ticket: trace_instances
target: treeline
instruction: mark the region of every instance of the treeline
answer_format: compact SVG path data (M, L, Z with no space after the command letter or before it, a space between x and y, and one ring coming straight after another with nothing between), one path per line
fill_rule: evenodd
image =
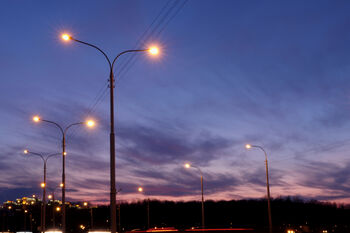
M288 228L295 229L306 232L321 232L326 229L329 232L350 232L350 209L346 206L320 202L316 201L306 201L296 198L286 197L288 198L281 198L273 199L271 203L272 211L272 219L275 232L283 232ZM148 221L147 215L149 209L149 219L150 227L155 227L170 226L179 229L184 229L201 226L201 202L181 202L148 200L135 203L121 203L117 209L117 219L118 229L125 231L136 229L147 229ZM265 199L257 200L208 201L205 202L205 224L207 228L247 227L266 230L268 226L267 203ZM107 229L109 226L109 206L78 208L74 207L67 208L67 232L86 232L91 229ZM30 212L24 213L19 206L11 210L4 208L0 210L1 214L0 229L3 231L11 230L9 231L29 230L36 231L40 225L40 204L27 209ZM61 219L60 213L55 213L53 207L48 204L46 214L46 223L47 229L52 228L54 223L59 228ZM84 229L80 228L84 225Z

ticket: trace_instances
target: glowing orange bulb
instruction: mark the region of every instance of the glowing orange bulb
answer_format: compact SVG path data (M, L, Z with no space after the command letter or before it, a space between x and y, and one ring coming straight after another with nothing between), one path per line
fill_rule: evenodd
M28 154L29 152L26 148L24 151L24 154Z
M250 144L246 144L245 148L246 146L246 149L250 149L252 146Z
M62 208L58 207L57 206L56 211L60 211L61 209Z
M157 55L159 53L159 49L156 47L151 47L149 50L149 52L153 55Z
M186 163L185 166L185 168L190 168L192 166L188 163Z
M41 187L43 188L47 185L45 183L41 183Z
M139 187L138 190L139 192L143 192L143 188L141 187Z
M34 122L39 122L40 121L40 117L38 116L34 116L33 119Z
M86 120L86 125L89 127L93 127L95 124L96 123L92 120L88 120L87 122Z
M48 195L48 198L51 199L52 199L52 195Z
M83 205L86 206L89 204L86 202L84 202Z
M61 182L60 187L63 187L65 185L62 183Z
M62 36L61 36L63 40L67 41L71 39L71 36L67 34L62 34Z

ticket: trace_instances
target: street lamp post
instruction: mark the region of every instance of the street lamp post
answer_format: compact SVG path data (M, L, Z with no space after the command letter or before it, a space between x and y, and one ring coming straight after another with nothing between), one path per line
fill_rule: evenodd
M266 176L267 194L268 207L268 211L269 227L269 232L272 233L272 221L271 212L270 195L269 179L268 170L268 160L266 151L263 148L263 147L257 145L253 145L247 144L246 147L247 149L251 149L253 147L257 148L263 151L265 156L265 160Z
M86 124L89 127L93 127L95 123L94 121L90 120L83 122L81 122L73 123L64 128L62 127L57 123L53 121L42 119L38 116L34 116L32 121L39 122L41 121L55 125L60 131L62 136L62 232L65 233L66 229L66 218L65 197L65 191L66 187L65 180L65 159L66 153L65 146L66 148L65 142L66 138L66 134L69 128L76 125Z
M43 189L43 198L42 202L41 219L41 232L45 232L46 212L46 171L47 163L48 159L56 155L59 155L59 153L52 154L45 156L39 153L32 152L26 149L25 151L24 149L24 154L30 154L38 156L42 159L44 167L43 170L44 174L42 175L44 176L43 178L44 180L42 184L41 182L41 186Z
M148 196L147 198L147 229L151 228L150 227L150 200ZM144 194L145 195L144 189L141 187L139 187L138 190L139 192Z
M120 53L111 61L104 51L98 47L94 45L77 39L72 37L72 36L67 34L63 34L62 37L63 40L67 41L71 40L97 49L106 59L108 63L109 67L109 77L110 99L110 213L111 223L110 227L111 229L111 233L116 233L116 193L115 170L115 137L114 114L114 75L113 71L114 69L114 65L117 59L122 55L127 53L138 52L144 52L148 51L152 54L158 54L158 48L153 47L149 49L126 50Z
M205 223L204 208L204 199L203 182L203 174L200 168L196 166L192 165L188 163L186 163L185 166L185 168L191 168L191 167L195 168L200 172L201 180L201 199L202 197L201 204L201 214L202 216L201 215L202 221L202 229L206 228L205 227Z

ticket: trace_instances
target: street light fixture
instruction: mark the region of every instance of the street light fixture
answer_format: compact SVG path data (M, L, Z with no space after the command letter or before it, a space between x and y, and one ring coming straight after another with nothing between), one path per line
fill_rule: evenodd
M110 71L109 77L110 99L110 213L111 223L110 227L111 229L111 233L116 233L116 197L117 191L116 193L115 170L115 135L114 130L115 132L114 119L114 74L113 69L114 71L114 65L117 59L122 55L127 53L140 52L148 52L152 55L156 55L160 52L158 48L154 47L147 49L142 49L126 50L121 52L112 60L107 56L105 52L98 47L94 45L77 39L70 35L65 33L60 36L65 41L74 41L94 48L98 50L106 59L108 63L109 67L109 73Z
M201 210L202 216L201 216L202 218L202 229L206 228L205 227L205 223L204 208L204 200L203 183L203 174L200 168L196 166L192 165L188 163L187 163L183 166L188 169L192 167L197 169L200 173L201 179L201 198L202 196L201 204L202 212Z
M65 146L66 135L67 131L73 126L85 124L88 127L92 128L95 124L93 120L89 120L82 122L73 123L69 125L64 128L60 125L57 123L53 121L42 119L37 115L33 117L33 121L38 123L40 122L44 122L49 123L54 125L60 130L62 138L62 232L65 233L66 227L66 218L65 197L65 191L66 187L65 182L65 158L67 154L65 149L66 145Z
M272 221L271 212L270 195L269 181L268 168L268 160L266 151L263 148L263 147L256 145L246 144L246 149L250 149L254 147L259 149L263 151L265 156L265 160L266 176L267 194L268 207L268 211L269 227L269 232L272 233Z
M42 159L44 166L43 170L44 174L43 181L41 184L41 188L43 188L43 195L41 215L41 231L44 232L45 232L46 214L46 171L47 163L48 159L54 156L59 155L59 153L50 154L45 157L43 154L38 153L29 151L30 150L25 149L24 152L24 154L31 154L37 156L38 156Z

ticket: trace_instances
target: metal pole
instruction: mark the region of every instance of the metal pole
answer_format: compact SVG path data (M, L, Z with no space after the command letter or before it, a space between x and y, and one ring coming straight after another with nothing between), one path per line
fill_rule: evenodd
M113 70L111 67L110 74L109 84L110 90L110 183L111 181L110 188L111 186L110 195L110 206L111 226L111 232L114 233L116 232L116 193L115 172L115 143L114 122L114 79Z
M22 230L26 231L26 212L25 211L27 210L24 209L24 229Z
M52 195L53 201L52 207L53 209L53 213L52 211L53 215L53 227L55 230L55 198L54 194L55 190Z
M118 207L118 229L119 227L118 232L121 233L122 229L121 228L121 205L119 200Z
M202 207L202 229L206 228L205 227L205 223L204 212L204 200L203 185L203 175L201 175L201 189L202 201L201 205L202 203L201 209Z
M266 157L265 163L266 167L266 174L267 190L268 207L269 229L269 233L272 233L272 221L271 212L270 195L269 181L268 168L268 164L267 155Z
M43 196L43 201L42 205L43 203L42 210L43 210L42 217L42 226L41 231L44 232L45 232L46 213L46 160L44 160L44 179Z
M65 149L65 133L63 133L62 142L62 185L63 183L62 190L62 233L65 233L66 231L66 218L65 193L66 184L65 183L65 158L66 154Z
M93 229L93 209L91 206L90 211L90 222L91 220L90 226L91 224L90 229Z
M150 200L148 197L147 202L147 229L150 229Z

